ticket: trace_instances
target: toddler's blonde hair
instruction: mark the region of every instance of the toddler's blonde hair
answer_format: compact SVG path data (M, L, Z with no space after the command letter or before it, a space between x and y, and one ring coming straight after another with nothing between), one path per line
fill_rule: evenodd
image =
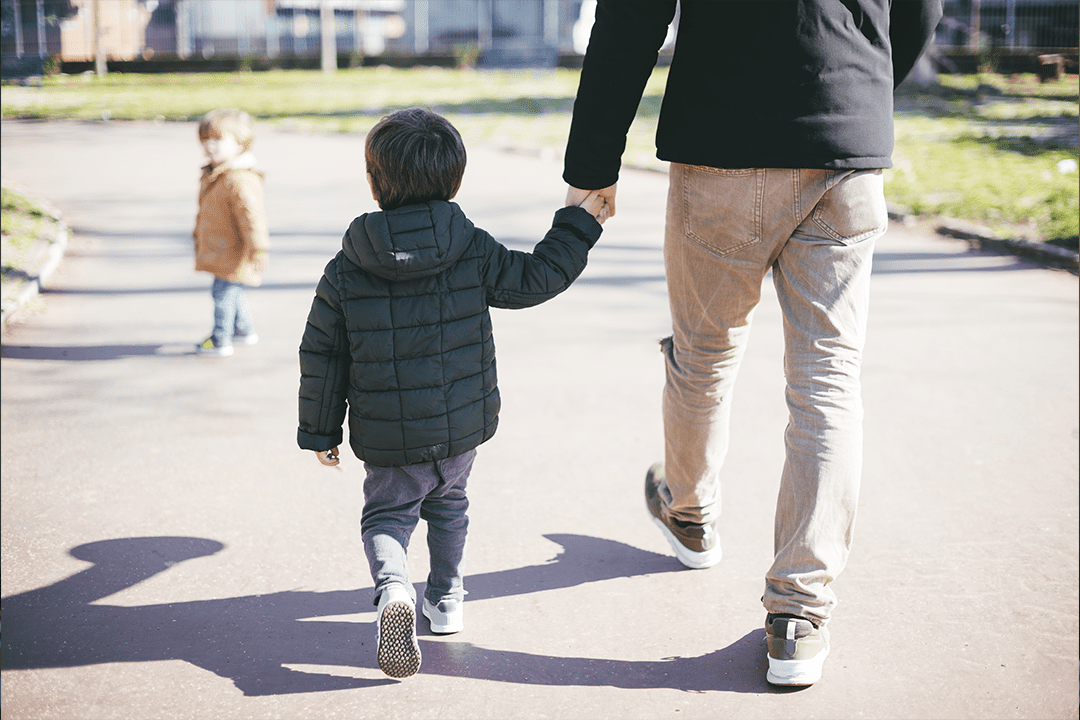
M253 142L252 119L248 113L237 109L219 109L208 112L200 121L198 131L200 142L213 138L220 138L229 133L234 136L244 151L248 150Z

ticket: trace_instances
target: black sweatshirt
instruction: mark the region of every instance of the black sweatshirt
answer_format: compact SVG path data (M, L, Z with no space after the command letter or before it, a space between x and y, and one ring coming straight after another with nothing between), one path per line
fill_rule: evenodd
M892 91L907 74L926 47L941 16L940 0L682 0L678 34L657 130L657 157L666 161L723 168L763 167L865 169L890 167L893 146ZM676 0L599 0L589 48L584 62L565 159L564 179L572 186L589 190L616 183L626 135L676 9Z

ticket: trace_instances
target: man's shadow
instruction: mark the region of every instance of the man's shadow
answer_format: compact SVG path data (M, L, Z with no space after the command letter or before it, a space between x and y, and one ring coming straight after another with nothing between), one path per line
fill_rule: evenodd
M184 561L217 553L225 546L213 540L188 537L148 537L107 540L77 546L69 554L94 565L50 586L2 598L8 612L3 621L3 670L76 667L96 664L180 659L229 679L246 695L255 696L326 691L375 686L397 682L388 678L370 679L294 670L286 665L375 669L374 631L369 624L334 620L335 616L372 612L370 591L285 591L271 594L130 607L103 604L99 601ZM626 661L546 656L487 649L467 643L421 638L424 663L421 672L513 683L765 692L763 631L753 631L724 649L695 658L668 658L655 661ZM563 548L551 562L468 577L469 601L526 594L619 578L681 570L674 558L604 539L565 534L545 536Z

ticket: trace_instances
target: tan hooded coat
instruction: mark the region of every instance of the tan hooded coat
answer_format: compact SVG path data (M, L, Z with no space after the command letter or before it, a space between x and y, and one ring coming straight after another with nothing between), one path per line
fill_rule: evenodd
M266 264L270 245L263 203L263 176L253 169L254 158L247 152L232 161L215 167L208 165L203 168L199 194L199 208L194 231L195 260L196 270L209 272L222 279L256 287L261 283L261 273Z

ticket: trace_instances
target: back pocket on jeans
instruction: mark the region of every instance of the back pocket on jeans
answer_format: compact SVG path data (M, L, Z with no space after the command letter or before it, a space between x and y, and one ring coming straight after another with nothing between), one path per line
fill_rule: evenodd
M764 184L764 171L760 169L724 169L682 165L682 176L684 232L688 238L718 255L727 255L761 241L761 225Z
M812 213L813 220L820 230L842 244L852 245L883 233L888 227L888 213L883 191L883 173L878 170L852 172L843 176L841 180L824 194Z

